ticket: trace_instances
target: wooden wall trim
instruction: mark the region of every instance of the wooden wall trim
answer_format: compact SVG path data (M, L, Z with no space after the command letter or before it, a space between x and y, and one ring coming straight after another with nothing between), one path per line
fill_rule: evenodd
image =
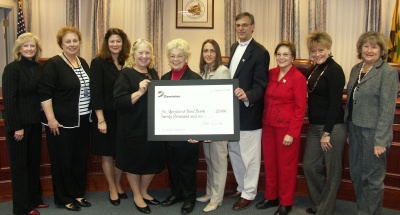
M400 194L400 119L400 100L398 97L395 119L395 124L393 126L393 142L387 160L387 171L385 181L384 201L383 203L384 207L400 210L399 198ZM12 195L10 172L4 127L4 120L0 119L0 202L11 201ZM101 156L90 155L88 163L88 171L87 192L101 192L108 191L107 183L101 168ZM41 176L42 187L44 196L53 196L52 188L50 160L47 149L46 138L43 133L42 139ZM342 181L337 198L342 200L355 201L354 191L352 185L349 173L349 167L347 159L348 155L348 145L346 144L343 157ZM304 153L306 141L306 136L308 128L308 120L305 118L301 134L301 146L297 178L296 195L301 196L308 196L308 191L302 168L302 158ZM197 188L204 191L206 184L206 170L207 166L204 157L204 153L200 149L200 157L197 169ZM167 169L156 176L150 186L150 189L160 189L169 188L169 179ZM226 189L231 190L235 190L237 185L230 165L229 163ZM264 192L265 179L263 163L262 161L258 190ZM125 176L122 180L123 189L131 190ZM0 111L3 107L0 87Z

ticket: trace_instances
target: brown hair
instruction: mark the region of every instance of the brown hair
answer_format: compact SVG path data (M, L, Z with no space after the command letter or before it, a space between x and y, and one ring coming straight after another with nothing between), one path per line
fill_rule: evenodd
M101 48L99 51L98 56L103 59L109 62L113 62L113 61L110 50L108 46L108 42L110 37L113 35L118 35L122 40L122 49L118 56L118 63L122 66L129 56L129 53L131 45L129 40L125 32L122 30L118 28L110 28L106 33L103 40Z
M293 60L297 59L296 58L296 48L294 44L288 41L283 41L279 43L276 48L274 52L275 56L276 55L279 48L283 46L288 47L293 57Z
M250 21L250 25L256 24L255 23L255 22L253 14L252 14L248 12L244 12L239 14L238 14L235 19L235 21L236 21L246 16L249 17Z
M56 36L57 40L57 42L60 48L62 48L62 38L69 32L75 33L78 37L80 43L82 39L81 33L78 29L72 26L66 26L60 29L59 30Z
M206 39L203 43L201 48L200 59L199 68L200 66L200 74L202 75L205 73L204 66L207 64L204 59L203 54L203 50L206 43L210 43L214 48L216 52L216 56L215 63L213 67L208 69L214 70L217 69L221 64L222 66L222 58L220 48L217 42L213 39Z
M381 49L381 56L382 60L386 60L388 56L388 41L386 37L382 34L378 32L374 31L369 31L360 35L356 45L357 49L357 57L360 59L362 59L362 45L368 42L374 44L379 45Z

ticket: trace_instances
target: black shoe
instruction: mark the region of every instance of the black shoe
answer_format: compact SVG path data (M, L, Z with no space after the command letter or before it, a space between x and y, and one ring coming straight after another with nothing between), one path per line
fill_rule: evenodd
M119 198L123 199L127 199L128 197L126 193L124 192L122 193L118 193Z
M307 213L312 214L316 214L316 210L315 210L312 208L307 208L306 211Z
M275 211L274 215L285 215L289 214L292 209L292 206L284 206L280 205L277 211Z
M117 200L112 200L109 192L109 200L111 204L115 206L120 205L120 198L116 199Z
M150 200L143 198L143 199L146 204L155 205L159 205L160 203L160 201L154 198L151 200Z
M92 204L85 199L83 197L80 201L76 200L75 199L75 203L76 203L81 207L90 207L91 205Z
M181 209L181 214L188 214L192 212L195 206L196 200L194 199L192 200L185 200L183 205Z
M81 209L81 207L75 203L74 202L72 203L66 204L65 207L67 210L76 211L80 211Z
M150 208L147 204L145 207L140 207L134 202L135 205L138 211L143 213L150 214L151 212Z
M166 207L176 204L178 202L182 201L182 199L172 194L166 198L162 203L161 201L161 206Z
M278 206L279 204L279 200L277 199L273 200L263 199L263 200L257 203L256 206L257 209L265 209L271 207Z

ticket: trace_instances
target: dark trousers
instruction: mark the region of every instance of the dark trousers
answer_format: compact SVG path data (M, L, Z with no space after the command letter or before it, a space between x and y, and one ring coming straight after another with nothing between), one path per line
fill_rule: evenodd
M330 144L332 145L332 149L326 152L322 151L321 145L320 141L323 133L324 125L310 125L307 136L307 142L303 158L303 168L308 188L309 194L314 205L315 205L317 214L333 215L335 207L337 193L340 187L341 182L343 155L344 146L346 142L347 132L347 128L346 124L335 124L331 133L330 140ZM324 163L327 176L325 180Z
M54 136L50 131L49 127L46 126L46 133L51 164L54 199L55 205L63 205L71 203L77 198L83 198L86 190L87 172L87 163L90 141L90 130L89 115L80 116L80 127L74 128L59 128L60 135Z
M40 168L41 146L41 123L36 123L23 126L24 132L24 138L20 141L16 141L14 137L14 131L6 131L6 140L8 148L8 153L10 165L12 183L13 203L13 214L25 214L32 210L37 205L42 203L42 193L40 181Z
M196 169L199 157L199 144L193 144L186 142L182 142L182 144L192 144L190 145L186 145L183 147L172 145L166 144L167 160L169 175L171 183L171 190L172 194L180 198L187 200L194 200L196 197Z
M351 122L349 122L349 153L348 157L350 174L352 181L356 197L356 201L358 209L358 214L379 215L382 213L382 207L384 195L384 180L386 172L386 161L389 148L388 147L386 152L378 157L376 157L374 153L375 139L375 129L365 128L355 125Z

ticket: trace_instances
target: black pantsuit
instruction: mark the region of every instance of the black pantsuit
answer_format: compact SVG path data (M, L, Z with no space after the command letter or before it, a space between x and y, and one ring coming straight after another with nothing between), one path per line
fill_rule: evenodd
M7 131L6 133L7 145L10 164L12 182L13 202L13 214L25 214L30 211L37 205L42 204L42 193L40 181L40 168L41 146L41 123L35 123L33 124L24 125L24 138L20 141L16 141L14 137L14 131Z
M167 156L168 170L171 183L171 193L176 196L185 199L196 199L196 167L198 162L199 156L199 144L193 144L183 140L183 142L166 143ZM175 144L177 144L186 145L183 147Z
M40 181L41 136L40 111L40 103L38 91L37 91L42 69L40 65L36 62L25 58L21 55L21 60L17 60L9 64L5 67L2 79L3 87L4 115L6 135L10 165L13 195L13 214L25 214L31 211L37 205L42 203L42 197ZM16 141L14 132L23 130L23 137L20 141Z
M72 128L59 128L60 135L54 136L50 131L49 127L46 125L46 133L48 144L48 148L51 161L52 178L54 194L54 201L56 205L63 205L71 203L77 198L81 198L85 195L87 176L87 160L89 151L90 139L90 129L89 114L80 117L80 127Z
M196 169L198 161L199 155L199 144L195 144L184 141L171 141L165 143L166 149L168 170L171 183L171 190L172 194L179 198L186 200L195 200L196 196ZM202 80L201 76L194 72L188 67L181 76L180 80ZM161 80L171 80L172 76L172 72L168 72L162 76Z
M90 83L89 74L89 67L84 59L78 57L81 67L72 69L70 65L63 58L61 54L48 59L43 69L43 74L39 86L39 93L43 108L46 109L43 104L51 99L52 110L55 118L62 127L58 127L59 135L52 134L48 125L47 116L42 115L42 124L46 125L46 134L51 164L54 199L55 205L64 205L72 203L78 198L83 198L85 194L87 174L87 164L90 142L90 123L89 119L91 114L90 99L90 89L86 89ZM88 90L85 94L84 89Z

